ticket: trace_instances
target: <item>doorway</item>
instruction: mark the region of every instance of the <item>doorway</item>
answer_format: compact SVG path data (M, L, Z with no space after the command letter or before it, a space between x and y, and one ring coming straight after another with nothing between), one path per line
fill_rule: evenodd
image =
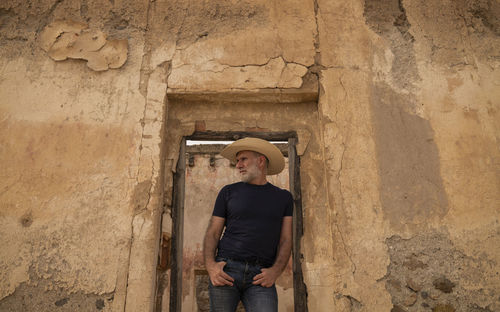
M159 236L158 268L155 283L155 311L182 311L182 300L185 293L179 285L182 285L182 270L182 259L177 249L180 245L183 232L179 230L179 219L184 217L184 213L178 214L184 204L185 192L185 172L189 159L186 155L186 140L226 140L233 141L246 136L258 137L272 141L282 141L289 142L289 168L294 170L290 180L290 189L294 195L295 205L294 232L293 260L292 265L293 277L294 311L307 311L307 290L303 280L302 270L304 266L302 253L310 249L300 246L302 235L303 221L311 218L308 208L320 205L324 197L320 172L323 167L323 151L320 144L321 136L318 118L318 108L317 97L306 97L298 96L294 93L289 94L285 92L278 97L268 97L260 93L242 94L237 93L221 94L170 94L168 98L168 108L164 131L164 172L163 211ZM204 234L206 228L198 229ZM203 271L196 271L200 276Z
M279 297L279 312L306 311L306 291L302 276L300 260L300 239L302 235L302 206L300 186L300 159L296 151L297 134L293 132L223 132L200 131L182 138L174 181L174 187L172 207L172 232L170 254L169 311L208 311L208 294L207 290L208 276L203 266L202 245L203 236L211 214L216 196L221 186L238 181L237 172L227 160L218 155L225 145L216 143L222 141L231 141L248 136L257 137L273 142L282 152L286 158L286 170L279 175L269 177L270 182L277 186L290 190L294 199L294 219L293 227L294 235L293 250L289 265L276 284ZM157 312L161 306L166 307L166 303L158 304L158 300L166 300L159 292L157 298ZM199 143L209 141L213 144L199 144ZM191 144L197 140L198 144Z

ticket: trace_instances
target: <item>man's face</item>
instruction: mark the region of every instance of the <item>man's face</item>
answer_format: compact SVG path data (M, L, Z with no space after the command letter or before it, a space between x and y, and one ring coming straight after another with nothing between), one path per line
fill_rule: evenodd
M239 171L243 182L250 182L255 179L262 175L262 171L259 167L259 156L251 151L242 151L237 154L236 161L237 159L236 167Z

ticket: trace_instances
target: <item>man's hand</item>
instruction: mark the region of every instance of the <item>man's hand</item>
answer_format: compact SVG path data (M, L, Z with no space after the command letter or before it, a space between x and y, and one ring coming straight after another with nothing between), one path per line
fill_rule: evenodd
M226 264L227 263L222 261L220 262L215 262L208 267L207 268L208 273L211 281L214 286L222 286L226 285L233 286L234 279L229 275L225 272L224 273L223 269Z
M279 276L280 274L279 270L274 269L271 267L272 268L267 268L261 269L261 273L256 275L253 279L252 285L260 285L264 287L271 287Z
M214 262L215 255L215 251L225 225L225 218L218 217L216 216L212 216L204 239L204 245L203 245L205 265L211 281L214 286L219 286L228 285L232 286L234 279L222 270L227 262Z
M292 247L292 216L284 216L283 219L280 240L278 247L277 255L276 260L272 267L265 269L261 269L261 273L256 275L253 279L253 285L260 285L264 287L272 287L276 280L284 270L289 260Z

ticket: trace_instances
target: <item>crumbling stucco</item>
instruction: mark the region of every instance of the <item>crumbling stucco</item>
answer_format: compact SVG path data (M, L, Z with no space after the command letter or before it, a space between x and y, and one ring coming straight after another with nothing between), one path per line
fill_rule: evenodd
M164 60L171 60L172 66L168 88L176 92L185 91L228 90L249 90L263 88L299 88L302 84L302 77L307 73L307 67L313 64L314 53L313 40L315 29L314 20L310 19L313 9L312 2L303 2L295 0L291 0L278 6L265 1L245 1L229 5L226 1L192 3L188 2L168 3L164 5L153 3L151 9L151 27L153 32L160 33L167 29L173 36L160 37L150 50L152 63L157 64ZM192 75L193 71L199 74Z
M400 92L407 94L414 91L414 85L419 78L416 65L415 54L413 47L414 38L410 31L410 24L406 15L406 11L403 2L399 0L382 1L376 0L367 0L364 5L364 15L369 26L379 35L386 40L390 47L391 60L390 69L390 74L385 77L386 81L390 81L390 84Z
M393 305L402 311L415 311L430 310L437 311L441 308L447 307L448 311L496 311L500 309L500 299L497 295L496 290L500 285L500 281L498 277L498 262L484 254L467 255L453 244L446 233L433 232L414 236L410 239L404 239L398 236L394 236L387 239L387 243L391 260L385 280L387 290L391 293Z
M126 39L120 40L116 39L112 40L107 40L106 36L102 31L89 29L87 24L70 21L64 21L59 20L47 25L40 35L40 46L54 61L62 61L68 58L77 59L82 59L87 61L87 66L93 70L98 71L102 71L111 68L118 68L124 65L127 58L128 47Z
M115 294L111 293L98 294L78 292L74 293L68 293L66 289L62 287L54 285L46 280L42 280L33 285L25 283L22 283L13 294L0 301L0 310L6 312L29 311L34 310L42 312L59 311L65 311L69 312L76 311L112 311L112 306Z

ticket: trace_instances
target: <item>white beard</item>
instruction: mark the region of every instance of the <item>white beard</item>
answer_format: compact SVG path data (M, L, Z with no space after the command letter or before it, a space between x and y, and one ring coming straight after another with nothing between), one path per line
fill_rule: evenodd
M247 183L259 177L260 173L260 172L256 164L252 164L254 165L248 167L246 170L246 172L241 174L241 181Z

